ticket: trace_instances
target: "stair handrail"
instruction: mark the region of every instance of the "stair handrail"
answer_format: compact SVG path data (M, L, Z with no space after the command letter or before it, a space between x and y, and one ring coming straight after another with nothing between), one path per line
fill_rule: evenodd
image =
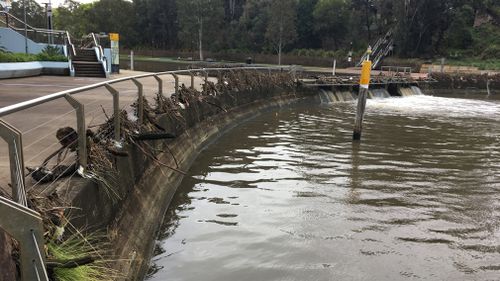
M36 28L26 23L26 27L30 30L27 31L32 31L37 32L51 34L56 34L60 35L65 33L67 31L63 30L48 29L40 28ZM12 26L11 24L7 25L8 23L2 20L3 23L6 24L6 27L8 27L14 30L24 30L24 25L25 25L24 21L5 11L0 11L0 14L6 16L15 20L19 22L23 25L23 28L19 27Z
M383 57L387 56L387 55L390 51L391 50L391 46L393 46L394 40L393 41L392 39L387 41L387 44L383 50L377 54L377 56L374 61L372 69L373 68L379 67L378 66L381 61Z
M71 37L68 31L65 31L66 38L67 40L67 44L69 45L71 52L71 57L76 56L76 50L74 44L72 42Z
M379 37L376 42L372 48L372 52L371 53L372 57L378 57L380 53L385 51L386 47L382 47L382 49L380 49L381 45L383 45L384 41L389 42L393 42L392 38L392 28L388 30L384 36L385 37ZM356 66L361 66L362 62L366 60L368 55L370 55L366 52L365 52L362 57L361 59ZM375 65L372 65L372 68L375 68Z
M103 65L104 71L106 74L107 70L107 62L104 56L103 48L102 47L96 37L95 33L91 33L90 35L92 36L94 47L97 48L97 58L99 62Z

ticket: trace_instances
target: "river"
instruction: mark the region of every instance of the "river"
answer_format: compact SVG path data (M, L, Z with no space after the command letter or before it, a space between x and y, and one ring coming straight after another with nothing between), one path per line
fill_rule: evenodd
M351 140L355 108L354 102L293 106L261 115L236 127L210 146L199 156L175 195L162 229L153 263L156 267L147 280L240 280L500 280L500 101L466 99L458 97L411 96L413 97L368 100L362 143L354 145Z

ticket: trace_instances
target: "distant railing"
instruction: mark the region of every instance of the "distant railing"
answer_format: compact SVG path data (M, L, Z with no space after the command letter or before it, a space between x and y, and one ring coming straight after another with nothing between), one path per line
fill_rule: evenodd
M381 71L386 72L386 76L410 76L412 73L412 69L411 67L391 66L382 66L381 69Z

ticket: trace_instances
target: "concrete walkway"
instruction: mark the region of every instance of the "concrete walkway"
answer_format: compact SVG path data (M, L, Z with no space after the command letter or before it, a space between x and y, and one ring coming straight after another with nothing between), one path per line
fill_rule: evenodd
M25 165L29 167L39 166L45 158L60 147L55 136L56 131L60 128L68 126L76 128L76 115L72 107L62 98L33 108L0 118L23 132L23 145ZM122 70L120 74L107 78L94 78L51 76L42 76L0 80L0 108L57 92L118 78L144 74L144 72ZM87 126L91 128L95 128L106 121L106 116L113 115L112 104L112 95L103 87L74 95L74 97L85 105L85 115ZM120 107L130 112L134 111L131 105L137 100L137 87L130 81L118 83L113 85L120 93ZM10 172L7 146L5 142L0 141L0 188L10 192L8 185L10 181ZM158 89L158 84L154 78L144 78L139 80L144 84L144 93L147 99L152 101ZM170 75L163 75L163 93L166 95L174 92L174 78ZM180 84L190 85L190 76L179 76ZM200 88L204 78L199 76L195 78L195 87Z

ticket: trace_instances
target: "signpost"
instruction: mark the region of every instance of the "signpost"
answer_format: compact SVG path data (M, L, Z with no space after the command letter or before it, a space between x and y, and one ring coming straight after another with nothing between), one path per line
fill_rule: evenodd
M111 72L114 73L119 73L119 34L117 33L109 33L109 35L111 46Z

